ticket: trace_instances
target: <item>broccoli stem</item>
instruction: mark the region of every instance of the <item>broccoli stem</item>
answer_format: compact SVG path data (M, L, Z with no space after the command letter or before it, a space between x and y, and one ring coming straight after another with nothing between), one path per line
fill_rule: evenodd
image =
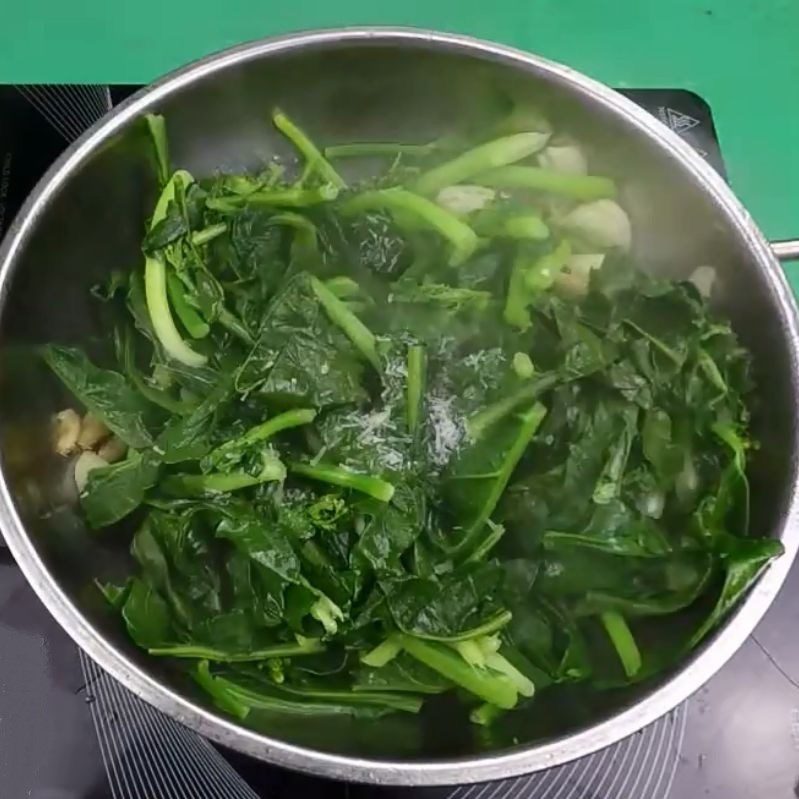
M461 656L466 662L473 666L481 668L485 667L486 663L486 658L485 654L475 639L466 639L468 640L454 642L452 646Z
M307 638L295 643L283 643L247 652L232 653L210 647L192 644L179 645L151 648L147 652L152 655L180 658L192 658L228 663L266 660L270 658L289 657L320 653L326 650L320 639Z
M341 208L342 213L351 215L373 210L386 210L399 215L407 214L435 230L451 243L453 248L450 265L458 265L468 259L476 250L478 243L477 234L459 218L423 196L401 188L396 187L389 189L366 191L345 202Z
M409 347L407 357L407 378L406 415L409 432L413 434L417 431L422 411L426 378L426 351L424 346L416 344Z
M356 281L349 277L345 276L337 276L326 280L325 285L336 297L342 300L350 298L357 297L361 292L360 287Z
M543 148L548 141L549 135L541 132L525 132L502 137L473 148L421 175L416 182L415 190L423 194L432 194L447 186L463 182L491 169L513 163L527 157Z
M521 214L512 216L506 219L500 230L500 234L509 238L525 240L526 239L537 241L546 239L549 235L549 229L539 216L532 214Z
M538 376L501 399L477 412L468 419L466 425L467 431L473 440L478 440L492 426L504 418L520 406L536 399L555 385L558 381L558 375L552 371Z
M339 189L344 189L347 185L345 181L327 160L304 132L284 113L280 109L275 109L272 116L273 122L280 132L287 137L306 160L311 168L315 171L326 181Z
M185 343L174 322L169 305L166 264L160 255L145 257L145 275L144 279L146 303L154 333L169 356L190 367L198 367L204 365L207 360L205 356L196 352ZM189 173L179 170L174 173L165 186L157 202L151 222L151 229L165 217L169 203L175 199L177 181L183 181L186 185L194 180Z
M439 148L437 141L424 144L408 144L389 142L365 142L363 143L351 143L329 146L324 149L324 153L327 158L341 158L387 156L392 157L399 155L406 155L414 157L421 157L431 154Z
M479 562L484 560L486 556L498 543L505 534L506 530L505 525L493 523L489 517L486 521L487 532L479 543L475 544L471 552L464 562Z
M486 655L485 659L487 667L507 676L511 681L520 695L529 698L533 696L535 692L535 684L527 677L499 652L494 652Z
M310 479L352 489L368 495L382 502L389 502L392 498L395 490L392 484L377 477L354 472L339 466L327 464L317 464L313 465L299 462L289 462L288 467L290 473Z
M380 363L377 353L374 335L361 321L323 282L312 276L310 279L312 288L331 321L341 329L354 345L376 370L380 372Z
M642 663L641 655L633 635L623 616L615 611L604 611L599 618L617 653L625 674L629 678L634 677L640 670Z
M249 194L211 198L206 199L206 207L222 212L234 212L247 205L295 207L302 208L329 202L337 198L339 189L329 183L315 188L308 188L294 187L255 191Z
M315 409L294 409L282 413L263 422L251 428L240 437L224 443L215 449L207 456L210 464L217 465L223 461L228 454L241 451L256 444L267 440L278 433L284 430L308 424L313 421L317 413Z
M266 454L260 471L256 476L243 472L216 473L204 474L176 474L165 477L161 484L165 492L174 496L198 496L228 493L266 482L281 481L286 477L286 468L276 455Z
M495 208L488 208L478 213L472 221L473 227L478 234L489 237L502 237L520 240L542 241L548 238L550 233L549 229L538 214L530 213L523 213L509 214Z
M166 265L159 256L147 256L145 263L145 294L147 306L154 333L168 355L189 367L201 367L208 361L206 357L190 348L183 340L174 322L169 305L166 272Z
M254 339L250 333L238 318L224 307L219 308L217 320L220 324L244 343L250 347L254 345Z
M198 685L210 695L217 707L243 721L250 713L250 706L237 697L229 688L225 681L211 674L208 661L206 660L198 663L191 675Z
M509 165L488 170L473 177L474 182L487 187L501 189L525 189L543 192L577 200L592 200L616 197L616 186L612 179L600 176L576 175L531 166Z
M404 650L412 657L488 703L504 709L512 709L517 703L517 692L511 681L504 675L492 672L487 669L479 669L469 664L457 653L447 646L426 641L407 635L400 635L399 639Z
M400 641L396 636L390 636L386 640L367 652L361 654L360 661L367 666L375 668L380 668L386 665L390 662L401 652L402 648Z
M191 243L196 246L201 246L208 243L226 232L228 228L227 224L223 223L219 223L208 226L201 230L191 233Z
M193 339L200 339L205 337L210 333L210 328L195 309L190 306L186 298L185 288L179 277L171 270L166 276L168 297L172 307L186 330Z
M536 296L551 287L560 273L566 266L571 255L571 248L568 240L563 239L553 251L532 260L526 252L522 251L515 258L510 276L503 315L508 324L523 331L531 326L530 306Z

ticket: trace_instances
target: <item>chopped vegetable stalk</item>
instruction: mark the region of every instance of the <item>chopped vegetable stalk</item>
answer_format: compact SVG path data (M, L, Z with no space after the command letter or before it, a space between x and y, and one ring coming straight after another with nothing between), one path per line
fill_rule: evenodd
M286 468L277 456L266 450L261 456L261 467L255 475L244 472L213 473L196 475L190 474L175 474L167 476L163 481L162 486L167 493L176 496L184 495L195 496L213 495L232 492L264 483L284 480L286 476Z
M192 677L203 690L212 697L215 704L223 711L229 713L240 720L245 720L250 711L250 706L238 697L230 690L224 681L211 675L208 660L199 662L192 673Z
M161 254L146 256L145 263L145 296L150 319L155 334L167 353L174 359L191 367L200 367L206 363L207 358L191 349L183 340L173 320L169 304L168 295L166 264ZM176 195L177 182L182 182L184 187L194 181L188 172L180 170L173 174L164 187L157 203L150 225L151 229L165 217L169 203L173 201Z
M170 271L167 275L167 288L169 300L172 307L186 330L193 339L204 339L210 332L210 327L202 318L197 311L187 303L185 288L180 279L175 273Z
M523 240L528 239L536 241L546 239L549 235L549 229L537 215L531 214L524 215L515 215L506 219L498 234L511 238Z
M452 244L453 249L450 264L454 266L462 263L470 257L477 248L478 240L477 236L471 228L455 216L426 198L401 188L393 188L364 192L345 202L341 212L349 216L372 210L387 210L400 215L407 214L424 225L436 230Z
M230 652L200 645L192 644L179 644L161 647L153 647L148 649L149 654L159 656L204 660L229 663L263 661L272 658L293 657L316 654L325 651L325 646L320 639L312 638L304 638L296 643L281 643L266 647L243 652Z
M207 456L209 464L217 466L231 456L244 451L256 444L265 442L282 431L311 423L317 415L316 409L294 409L282 413L251 428L244 435L220 445Z
M473 178L476 183L490 188L508 190L520 189L541 192L571 199L585 201L616 197L616 187L614 181L606 177L586 175L576 175L529 166L507 166L484 172Z
M529 698L533 696L535 692L535 684L523 674L504 657L498 652L489 653L485 658L485 663L491 669L507 676L512 682L520 695Z
M382 502L388 502L393 498L395 488L392 484L374 476L354 472L339 466L318 463L313 465L296 462L292 462L288 465L289 472L305 478L352 489L368 495Z
M325 158L305 133L280 110L276 109L273 113L272 118L275 125L292 143L305 159L310 169L318 173L323 180L331 184L338 189L346 189L346 182Z
M558 382L559 377L552 373L543 373L496 402L479 411L469 418L466 423L467 431L473 440L478 440L483 437L487 430L521 406L534 400L553 387Z
M407 365L406 413L408 429L412 434L417 431L423 411L424 396L426 379L426 351L423 345L413 345L408 348Z
M467 640L454 642L451 646L455 649L466 662L471 665L480 668L486 667L486 656L474 638Z
M347 336L366 359L373 365L376 370L380 371L380 364L375 345L375 339L373 334L347 306L322 282L313 276L310 282L314 292L330 318Z
M225 308L220 307L217 320L221 326L225 328L245 344L251 347L254 343L254 339L250 333L238 319Z
M396 658L398 654L402 651L401 641L395 636L391 636L369 651L361 654L360 659L363 664L375 668L381 668Z
M225 213L234 212L247 205L255 206L303 208L334 201L337 197L340 190L331 184L325 184L317 188L304 188L296 187L281 189L274 189L255 191L245 195L234 195L206 199L206 206L211 209Z
M506 676L486 669L479 669L469 664L457 653L445 645L422 640L409 635L403 635L399 637L403 648L409 655L484 701L504 709L511 709L517 704L517 691L510 679Z
M549 138L548 133L534 132L525 132L502 137L486 143L464 153L445 163L426 172L416 180L415 189L422 194L434 194L445 187L466 181L493 168L515 163L541 150L546 144Z
M505 321L510 325L524 331L532 325L529 308L534 298L551 287L566 265L571 254L569 242L564 239L555 250L532 260L525 252L520 253L514 261L508 287L504 312Z
M617 653L627 678L633 678L640 670L642 663L641 655L634 638L623 616L615 611L606 611L600 615L600 620Z
M366 142L362 143L351 143L329 146L324 148L324 153L327 158L343 158L384 156L393 157L400 155L406 155L414 157L422 157L432 154L438 149L439 145L435 142L424 144L406 144L390 142Z
M202 246L217 238L227 232L229 226L224 223L217 223L206 227L201 230L191 233L191 241L194 246Z

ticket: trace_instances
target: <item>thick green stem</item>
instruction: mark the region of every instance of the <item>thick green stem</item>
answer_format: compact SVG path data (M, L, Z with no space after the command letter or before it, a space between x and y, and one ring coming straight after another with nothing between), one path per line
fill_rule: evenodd
M623 616L615 611L604 611L599 618L618 655L624 671L628 678L634 677L640 670L642 663L641 655L632 633Z
M418 428L423 408L426 378L426 348L422 345L413 345L408 348L407 363L407 372L406 413L408 429L411 434L415 434Z
M238 438L224 443L211 452L207 457L209 464L217 465L224 461L226 457L232 453L238 453L254 445L265 441L284 430L308 424L313 421L317 413L315 409L293 409L277 415L250 429Z
M266 660L271 658L290 657L314 654L325 651L325 646L320 639L307 638L297 643L289 643L277 644L248 652L232 653L206 646L189 644L152 648L148 649L149 655L164 656L179 658L189 658L231 663L238 662L248 662Z
M542 149L549 139L549 134L538 132L525 132L499 138L469 150L449 161L424 173L416 182L415 190L423 194L432 194L447 186L463 182L477 175L493 168L515 163Z
M489 170L475 176L473 179L476 184L499 189L524 189L543 192L577 200L585 201L616 197L616 185L612 179L600 176L576 175L530 166L510 165Z
M394 659L402 650L402 646L400 641L397 637L392 635L375 647L367 652L361 654L360 661L366 665L375 668L380 668L386 665Z
M169 356L191 367L198 367L206 364L207 358L191 349L184 341L174 322L169 304L166 262L159 256L147 256L145 260L145 275L144 279L146 303L154 333ZM175 198L177 181L182 181L186 186L194 180L189 173L179 170L174 173L163 189L156 206L151 222L151 229L165 217L169 203Z
M400 188L390 188L381 190L367 191L357 195L344 203L341 208L343 214L351 215L373 210L387 210L395 214L408 215L438 232L452 244L453 249L450 264L457 265L468 259L476 250L478 243L477 234L465 223L456 216L419 194Z
M224 307L219 310L217 321L225 328L248 346L251 347L255 344L253 337L238 318Z
M536 399L555 385L559 379L557 373L543 373L501 399L479 411L469 418L466 423L467 431L473 440L478 440L493 425L511 413L519 407Z
M449 646L429 642L407 635L401 635L400 639L403 648L409 655L486 702L501 708L512 709L517 703L517 692L511 681L504 675L493 673L489 670L476 668L469 664Z
M314 465L296 462L291 462L288 466L289 472L305 478L335 485L355 490L368 495L382 502L389 502L392 498L395 490L392 484L377 477L354 472L339 466L324 464L318 464Z
M286 469L282 462L274 455L266 455L260 472L256 476L243 472L216 473L204 474L176 474L167 476L160 485L166 493L176 496L201 496L228 493L250 487L267 482L282 481L286 475Z
M324 308L330 320L340 328L354 345L376 370L380 372L380 363L377 353L374 335L348 307L321 281L311 276L311 284L313 291Z
M210 327L195 309L191 307L186 299L185 287L178 276L170 270L166 275L168 296L172 307L186 330L193 339L202 339L210 333Z
M366 142L362 143L352 143L329 146L324 149L325 156L329 158L340 158L384 156L393 157L399 155L406 155L414 157L421 157L434 153L438 148L438 144L434 142L423 144L408 144L388 142Z
M275 125L292 143L306 160L311 168L319 174L323 179L339 189L346 189L346 182L326 159L321 152L304 132L284 113L277 108L273 113L272 118Z
M205 204L208 208L222 212L234 212L247 205L290 207L304 208L332 201L338 197L339 189L332 185L326 184L316 188L303 188L297 187L256 191L246 195L234 195L207 199Z
M201 230L191 233L191 243L196 246L201 246L208 243L226 232L228 228L227 224L223 223L218 223L206 227Z
M147 257L145 263L145 294L147 306L154 333L168 355L189 367L201 367L208 361L206 357L190 348L183 340L174 322L169 305L166 272L166 265L160 257Z

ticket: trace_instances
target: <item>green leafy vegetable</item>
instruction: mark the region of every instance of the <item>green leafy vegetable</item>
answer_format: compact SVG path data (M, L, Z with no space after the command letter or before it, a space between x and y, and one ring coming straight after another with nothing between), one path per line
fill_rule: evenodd
M717 319L693 284L660 280L637 270L627 254L633 232L613 179L528 165L553 134L548 124L528 107L516 106L494 126L417 145L383 143L317 146L294 120L275 110L271 121L298 153L297 165L272 163L259 172L194 177L170 166L165 120L147 116L160 193L142 239L143 265L94 289L110 328L86 353L68 346L48 345L42 356L79 407L109 427L109 444L128 445L125 458L82 475L87 463L99 464L98 443L79 457L80 510L87 525L131 548L119 585L94 581L135 644L153 657L167 658L176 680L183 676L223 712L256 726L323 716L367 719L418 711L442 693L489 736L514 714L548 709L612 688L630 686L670 668L717 628L782 549L779 542L751 534L747 459L757 444L750 431L751 361L727 322ZM328 158L377 155L389 171L348 186ZM538 162L586 171L584 151L559 134Z

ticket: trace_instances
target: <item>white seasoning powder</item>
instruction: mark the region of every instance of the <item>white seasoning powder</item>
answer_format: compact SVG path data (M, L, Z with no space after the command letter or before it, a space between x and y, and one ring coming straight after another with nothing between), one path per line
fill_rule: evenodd
M432 461L439 468L445 466L459 446L465 434L464 426L454 407L455 396L443 397L434 395L429 398L428 405L428 416L431 432L431 436L429 444L429 454Z

